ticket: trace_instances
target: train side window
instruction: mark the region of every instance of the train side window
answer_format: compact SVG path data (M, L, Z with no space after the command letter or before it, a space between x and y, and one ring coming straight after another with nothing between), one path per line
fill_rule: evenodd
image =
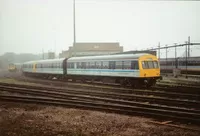
M131 69L131 61L124 61L124 69Z
M139 69L138 62L139 61L131 61L131 69Z
M90 62L90 67L91 69L95 69L95 62Z
M123 69L123 61L116 61L115 64L115 69Z
M154 68L159 68L158 62L157 61L153 61L154 65Z
M81 67L81 62L77 62L77 68L80 69L81 69L82 65Z
M81 62L81 68L84 69L86 68L86 62Z
M96 62L96 67L97 69L101 69L101 62L99 61L100 62Z
M71 68L74 68L74 63L71 63Z
M86 62L86 68L89 69L90 69L90 62Z
M102 63L102 69L108 69L109 67L109 62L107 61L103 62Z
M71 63L67 63L67 68L71 68Z
M142 65L143 69L148 69L149 67L148 62L146 61L142 61Z
M77 70L79 67L79 62L77 62L76 64Z
M153 61L147 61L148 63L149 69L153 69L154 68Z
M109 64L109 69L115 69L115 61L110 61Z

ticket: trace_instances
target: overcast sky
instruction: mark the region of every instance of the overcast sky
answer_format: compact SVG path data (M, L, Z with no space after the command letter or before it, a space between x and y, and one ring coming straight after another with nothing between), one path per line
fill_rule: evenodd
M196 1L188 2L190 1L180 1L182 2L175 1L171 2L167 1L142 1L120 0L76 0L76 38L77 42L120 42L120 45L123 46L125 51L139 49L143 49L157 46L159 41L163 46L167 44L171 45L175 43L183 43L187 40L187 36L191 36L191 42L200 42L200 2ZM43 48L46 51L56 51L57 53L68 49L73 43L73 0L0 0L0 55L6 52L25 53L41 53ZM196 47L193 51L197 49L200 47Z

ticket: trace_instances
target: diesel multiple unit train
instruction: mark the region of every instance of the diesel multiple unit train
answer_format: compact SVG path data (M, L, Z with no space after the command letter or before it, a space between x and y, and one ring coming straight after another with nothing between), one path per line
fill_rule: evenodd
M187 58L171 58L163 59L165 58L160 59L161 74L162 73L172 73L173 69L179 69L181 72L183 74L187 72L188 74L199 75L200 75L200 57L188 57L190 58L185 59Z
M19 63L10 63L8 66L8 70L11 72L16 72L21 70L21 64Z
M61 78L69 80L96 81L103 81L101 82L109 81L122 84L123 85L141 86L151 86L155 84L156 80L160 78L160 69L157 57L153 55L147 54L122 54L118 55L108 55L98 56L76 57L56 59L44 60L32 61L23 63L21 69L24 75L30 76L34 76L47 78L52 77Z

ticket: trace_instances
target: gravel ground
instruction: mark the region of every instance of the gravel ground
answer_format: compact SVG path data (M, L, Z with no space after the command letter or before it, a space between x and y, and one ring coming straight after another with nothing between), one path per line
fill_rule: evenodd
M9 103L4 102L0 102L0 135L3 136L97 136L145 136L199 136L200 132L194 132L189 130L185 130L171 127L163 126L156 125L148 122L152 119L137 117L133 117L122 115L85 110L81 110L62 107L48 106L31 104Z
M144 118L140 117L133 117L122 115L113 114L93 111L73 109L66 108L62 107L48 106L32 104L8 103L0 101L0 136L88 136L86 135L93 136L99 135L106 136L157 136L199 136L200 132L197 132L170 127L161 125L157 125L150 123L151 119ZM8 82L16 82L14 79L20 76L20 73L10 73L7 71L0 71L0 78L3 78L3 80L8 80Z

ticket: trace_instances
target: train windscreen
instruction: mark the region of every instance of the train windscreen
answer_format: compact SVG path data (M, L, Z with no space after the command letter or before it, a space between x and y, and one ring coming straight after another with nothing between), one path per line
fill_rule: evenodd
M143 69L154 69L155 67L155 69L159 68L158 61L142 61L142 65Z

